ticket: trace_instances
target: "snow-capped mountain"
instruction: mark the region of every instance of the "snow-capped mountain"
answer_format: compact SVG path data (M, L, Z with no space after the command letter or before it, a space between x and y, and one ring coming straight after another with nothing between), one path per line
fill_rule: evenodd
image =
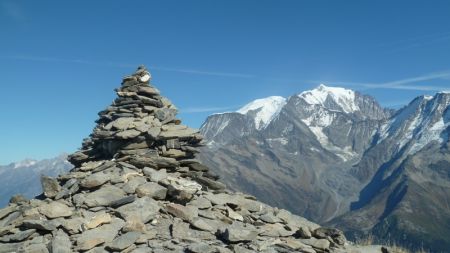
M13 195L21 194L28 198L32 198L43 192L42 191L40 181L41 175L49 176L53 177L66 172L73 167L71 164L66 161L67 155L63 154L55 158L43 160L40 161L31 159L26 159L22 161L14 163L4 166L0 166L0 207L5 206Z
M278 96L273 96L262 99L258 99L246 105L236 112L244 115L255 114L251 116L253 116L256 129L260 130L266 127L280 112L284 105L286 105L286 99L282 97Z
M370 146L377 129L391 116L392 111L381 108L373 98L345 89L320 85L316 89L291 96L285 99L281 97L271 97L254 101L238 111L211 115L201 128L207 142L205 153L202 157L214 167L227 169L219 172L231 186L243 191L248 191L271 203L285 207L319 221L328 220L344 212L351 199L356 198L353 177L347 177L348 165L358 160L366 149ZM306 206L296 205L290 201L305 202L312 195L318 195ZM243 179L241 174L250 172L247 179ZM350 185L339 189L336 185ZM267 115L265 122L260 115ZM317 207L323 210L317 213ZM267 187L260 186L267 182ZM324 192L318 193L317 188ZM257 121L264 124L257 125ZM299 180L306 183L299 184ZM271 189L269 193L264 191Z
M230 112L213 114L210 118L214 118L214 120L208 121L208 119L202 127L203 134L210 140L209 145L213 145L217 142L224 144L229 140L239 136L247 135L255 131L260 131L266 128L275 117L277 117L281 110L286 104L286 99L279 96L273 96L261 99L258 99L247 104L235 112ZM229 125L233 127L228 128Z
M401 149L410 143L410 147L408 150L408 154L413 154L422 149L431 142L444 143L448 138L446 130L450 124L450 113L447 109L450 103L450 95L447 93L438 93L434 96L422 96L415 99L406 107L401 110L388 122L381 127L381 137L379 141L389 138L395 138L399 140L397 149Z
M308 91L303 92L298 95L300 97L307 103L311 105L316 105L319 107L326 108L330 110L334 110L341 111L347 113L352 113L360 109L356 103L356 95L354 91L338 87L328 87L324 84L320 84L316 89Z
M382 238L393 240L402 241L407 245L416 246L423 244L438 252L445 252L450 246L450 240L445 235L450 234L450 210L448 205L450 198L450 148L449 144L450 94L446 93L437 93L434 97L422 96L415 99L403 108L399 110L386 122L382 125L375 136L374 143L365 153L359 162L352 167L352 174L365 183L359 192L358 200L351 203L349 212L333 220L330 224L339 226L354 235L369 231ZM366 231L361 231L357 226L366 227Z
M320 148L333 153L341 159L346 161L358 155L358 151L363 147L358 143L354 143L352 139L362 137L368 139L374 134L380 120L388 118L392 112L380 107L372 98L344 88L329 87L322 84L314 90L304 92L287 98L276 96L254 100L236 112L223 113L211 115L201 128L210 146L223 145L234 139L253 134L257 132L261 133L266 131L270 124L283 113L289 116L295 115L297 120L301 121L308 130L304 129L319 144ZM371 124L371 126L356 126L360 124ZM346 137L341 133L345 129ZM337 124L341 127L336 128Z
M420 199L428 212L434 209L443 211L433 229L450 232L450 211L442 207L442 203L450 203L450 158L448 148L450 117L450 93L438 93L434 96L420 96L398 111L382 108L373 98L348 89L320 85L315 89L299 93L288 98L272 97L253 101L239 111L212 115L206 120L201 129L207 144L200 158L217 172L230 187L241 191L248 192L271 204L280 206L319 222L329 222L348 230L353 236L369 231L385 239L389 236L380 229L393 219L402 219L413 224L405 210ZM420 241L427 245L435 245L436 236L424 237L425 233L433 233L429 227L400 225L389 223L390 229L410 236L408 242ZM420 187L424 187L431 192L420 192ZM414 219L424 219L419 215L414 215ZM442 245L450 245L450 241L444 241ZM356 218L358 225L352 226Z
M14 169L25 167L29 167L35 165L37 161L32 159L26 159L19 162L15 163L14 164Z

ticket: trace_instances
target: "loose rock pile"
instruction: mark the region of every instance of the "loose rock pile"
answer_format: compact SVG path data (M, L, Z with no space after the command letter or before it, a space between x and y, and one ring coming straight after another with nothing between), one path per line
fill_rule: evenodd
M268 206L245 194L229 192L209 169L194 158L202 139L198 131L183 125L176 117L177 109L169 100L161 96L159 91L150 84L151 75L142 65L133 75L125 77L120 88L116 90L118 97L107 109L99 113L98 123L90 137L84 141L81 149L68 158L76 166L70 173L54 178L42 177L43 194L35 199L27 200L19 196L12 198L9 206L0 210L0 252L51 252L55 253L76 252L224 252L352 252L340 230L324 228L286 211Z

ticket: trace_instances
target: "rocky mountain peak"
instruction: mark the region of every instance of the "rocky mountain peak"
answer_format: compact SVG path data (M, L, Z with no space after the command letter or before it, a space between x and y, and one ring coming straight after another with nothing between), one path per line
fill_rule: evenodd
M374 98L370 96L361 94L360 93L349 89L338 87L331 87L321 84L317 88L300 93L296 97L303 101L302 104L307 107L305 110L316 112L326 110L330 113L342 113L355 116L362 120L376 120L387 119L392 115L393 111L380 106Z
M325 107L331 109L337 109L336 104L344 113L352 113L356 111L360 110L356 102L355 98L356 96L354 91L348 89L337 87L331 87L321 84L318 87L312 90L302 92L298 96L306 101L305 102L311 105L317 105ZM333 103L335 106L332 106Z
M269 206L258 201L252 196L229 191L207 167L195 158L202 139L197 130L184 126L176 116L177 108L152 85L150 72L142 65L134 74L124 77L122 84L116 91L118 96L108 108L100 112L97 124L89 138L85 139L80 150L69 156L69 160L75 166L71 171L56 178L42 176L41 183L44 192L35 199L28 200L21 196L14 196L7 207L0 210L0 252L166 252L312 252L367 252L349 245L341 231L322 227L287 211Z
M286 103L286 98L279 96L271 96L266 98L261 99L257 99L249 103L237 111L238 113L248 115L253 114L255 125L256 129L260 130L266 127L273 119L273 118L277 116L283 107Z
M449 108L450 102L450 93L440 92L432 96L420 96L416 98L407 105L401 109L387 122L381 127L379 143L384 140L394 138L398 140L397 151L407 146L407 154L413 154L420 150L432 142L443 143L447 142L448 138L448 129L450 125L450 112Z

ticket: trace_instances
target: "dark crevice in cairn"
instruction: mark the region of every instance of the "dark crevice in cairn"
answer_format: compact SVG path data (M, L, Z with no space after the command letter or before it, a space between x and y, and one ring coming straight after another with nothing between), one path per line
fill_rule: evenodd
M107 109L99 113L97 125L89 138L84 140L81 149L68 158L75 167L69 173L55 178L43 177L41 181L44 192L39 198L29 200L19 197L11 199L9 206L0 210L0 252L51 252L55 253L74 252L296 252L350 252L341 231L321 227L285 210L274 208L257 201L254 197L229 191L207 167L194 158L203 139L198 131L183 125L176 117L177 109L150 84L151 75L142 65L133 75L125 77L120 88L116 90L118 97Z

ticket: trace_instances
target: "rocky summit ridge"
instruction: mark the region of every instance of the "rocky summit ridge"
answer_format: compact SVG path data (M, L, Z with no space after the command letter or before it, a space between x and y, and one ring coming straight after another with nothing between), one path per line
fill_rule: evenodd
M292 252L363 252L348 243L340 230L322 227L287 211L269 206L258 201L252 196L229 191L207 167L194 158L202 143L202 137L197 130L184 126L176 117L177 109L169 100L161 96L159 91L150 84L151 75L142 65L135 73L124 78L121 87L116 90L118 97L108 108L100 112L96 127L90 137L84 140L80 150L69 156L69 160L75 167L68 173L55 178L42 177L43 194L34 199L28 200L19 196L13 197L7 207L0 210L0 252L50 252L54 253L77 252Z

